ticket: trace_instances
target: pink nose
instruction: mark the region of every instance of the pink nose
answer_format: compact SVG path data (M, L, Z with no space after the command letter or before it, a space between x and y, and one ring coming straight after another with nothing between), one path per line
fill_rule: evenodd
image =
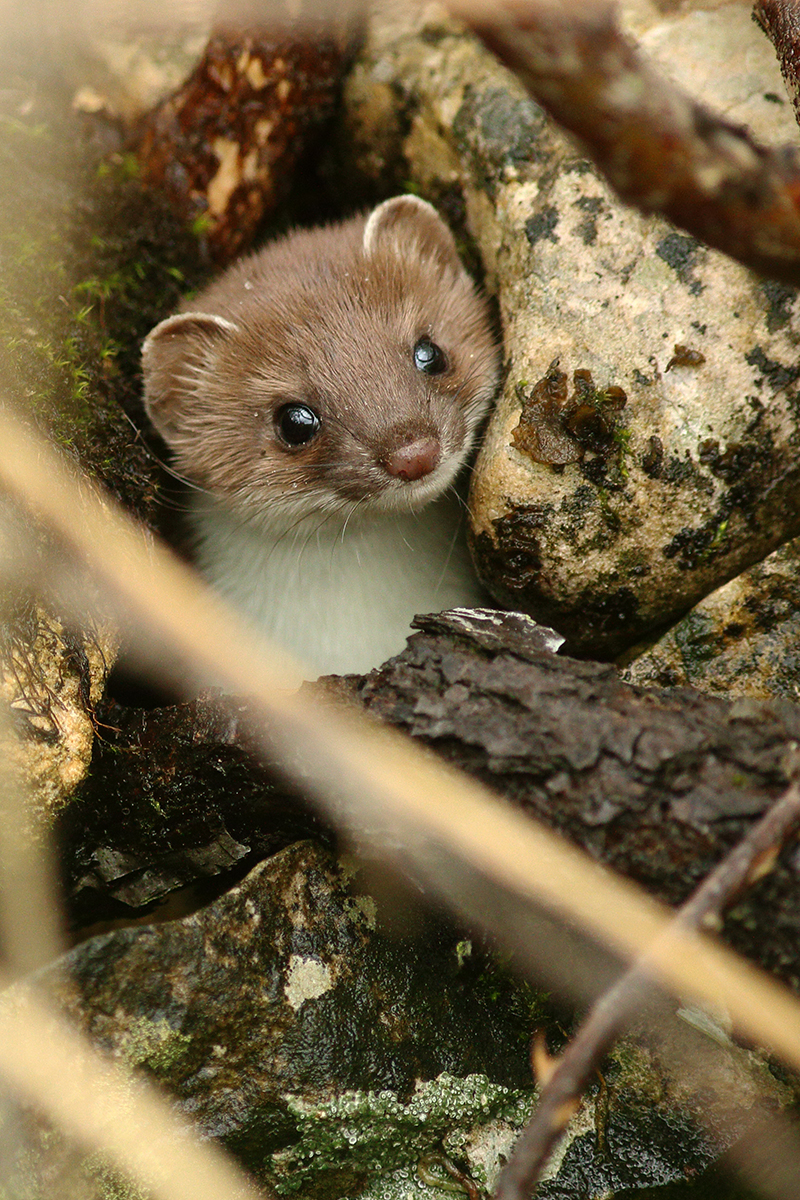
M406 481L415 481L433 472L439 463L441 452L440 442L432 438L421 438L395 450L382 461L388 474Z

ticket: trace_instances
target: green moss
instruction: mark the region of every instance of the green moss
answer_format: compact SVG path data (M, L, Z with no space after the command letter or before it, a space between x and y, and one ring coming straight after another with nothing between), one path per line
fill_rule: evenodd
M133 1024L126 1033L122 1048L124 1059L132 1066L144 1066L157 1075L167 1078L172 1077L191 1054L192 1039L188 1036L172 1029L165 1020L153 1020L142 1018Z
M198 282L202 272L197 244L187 231L182 231L161 200L147 193L138 182L135 162L127 152L99 157L92 138L101 118L90 121L64 110L62 100L37 94L35 121L2 109L13 102L0 97L0 159L6 182L0 201L0 388L86 470L147 520L156 510L158 482L156 463L130 424L144 425L139 396L139 344L149 328L176 306L187 280Z
M413 1182L414 1195L435 1195L437 1191L422 1184L416 1172L420 1158L445 1146L451 1154L479 1127L498 1121L517 1131L528 1120L534 1100L533 1090L513 1091L476 1074L460 1080L443 1073L435 1080L421 1084L406 1103L393 1092L349 1092L327 1101L312 1104L297 1097L288 1097L288 1108L299 1129L296 1143L272 1156L269 1174L278 1194L328 1197L332 1199L349 1194L338 1189L345 1179L377 1180L366 1194L376 1198L407 1194Z

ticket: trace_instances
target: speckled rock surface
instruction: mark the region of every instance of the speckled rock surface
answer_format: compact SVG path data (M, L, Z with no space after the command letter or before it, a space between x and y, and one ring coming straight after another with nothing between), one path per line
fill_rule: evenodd
M727 697L746 696L762 699L781 698L797 702L800 697L800 540L794 539L754 566L708 595L649 648L631 651L623 675L627 682L647 687L690 687Z
M664 622L795 534L800 526L797 473L800 314L793 290L760 282L743 269L658 220L642 218L619 205L590 167L523 93L520 85L429 5L422 16L377 18L349 87L348 106L357 161L367 177L408 179L474 237L502 317L508 370L503 392L472 479L472 537L479 572L500 603L530 612L566 635L571 649L609 656ZM712 104L779 141L798 137L771 50L743 7L730 6L716 12L686 14L645 31L644 43ZM573 461L538 462L511 443L523 399L556 358L570 379L575 370L589 371L597 388L621 387L628 401L604 446L575 444ZM673 31L682 51L674 54Z
M353 867L308 842L289 847L253 870L241 885L198 914L162 925L121 930L89 940L39 977L73 1017L112 1057L157 1079L207 1136L221 1139L276 1194L339 1200L363 1194L371 1200L435 1199L449 1179L441 1155L452 1159L482 1188L490 1191L534 1100L527 1055L531 1030L547 1019L533 991L513 985L465 942L437 931L398 941L381 931L375 899L349 886ZM720 1145L699 1132L691 1116L698 1082L676 1084L636 1038L626 1043L606 1069L612 1090L588 1096L549 1167L539 1195L555 1200L569 1195L598 1200L614 1190L673 1184L698 1174L716 1158ZM48 1130L25 1119L26 1142L6 1175L14 1196L68 1195L75 1200L120 1200L132 1193L97 1155L83 1161ZM775 1103L786 1099L759 1063L729 1045L715 1050L716 1064L702 1082L703 1103L746 1104L765 1080ZM43 1171L50 1191L36 1190ZM613 1153L598 1147L599 1130Z
M460 1104L466 1129L515 1109L531 1091L527 1051L529 1008L499 1003L496 981L481 982L476 965L438 932L409 943L375 933L376 902L347 888L353 867L339 869L330 854L309 842L295 844L256 867L243 883L194 916L160 925L119 930L92 939L66 956L67 973L56 970L47 979L80 1025L116 1058L138 1066L163 1083L206 1135L221 1138L258 1174L290 1193L299 1187L303 1196L350 1196L365 1182L377 1153L387 1165L400 1165L433 1148L464 1086L460 1081L428 1092L403 1119L419 1081L434 1080L444 1071L461 1077L478 1072L491 1077L466 1087Z
M108 672L115 659L118 641L116 630L106 624L83 630L69 629L38 605L30 607L25 619L0 630L0 700L10 708L16 735L10 745L4 742L1 750L16 763L23 783L28 786L33 812L50 823L86 776L91 760L94 735L95 709L103 693Z

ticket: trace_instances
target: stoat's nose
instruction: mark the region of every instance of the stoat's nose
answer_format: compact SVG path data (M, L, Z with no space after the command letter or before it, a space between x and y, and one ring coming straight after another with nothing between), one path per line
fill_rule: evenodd
M430 437L424 437L415 440L394 450L383 459L383 465L389 475L405 481L415 481L433 472L439 463L441 456L441 445L437 439Z

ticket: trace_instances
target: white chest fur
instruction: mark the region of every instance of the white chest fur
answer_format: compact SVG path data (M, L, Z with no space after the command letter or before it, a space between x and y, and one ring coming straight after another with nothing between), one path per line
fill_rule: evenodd
M485 601L470 561L464 533L465 520L457 498L447 496L412 514L387 514L333 528L323 523L282 534L270 533L244 521L210 498L198 499L193 515L198 567L208 580L266 636L307 665L312 673L364 673L403 649L413 615L452 607L477 605Z

